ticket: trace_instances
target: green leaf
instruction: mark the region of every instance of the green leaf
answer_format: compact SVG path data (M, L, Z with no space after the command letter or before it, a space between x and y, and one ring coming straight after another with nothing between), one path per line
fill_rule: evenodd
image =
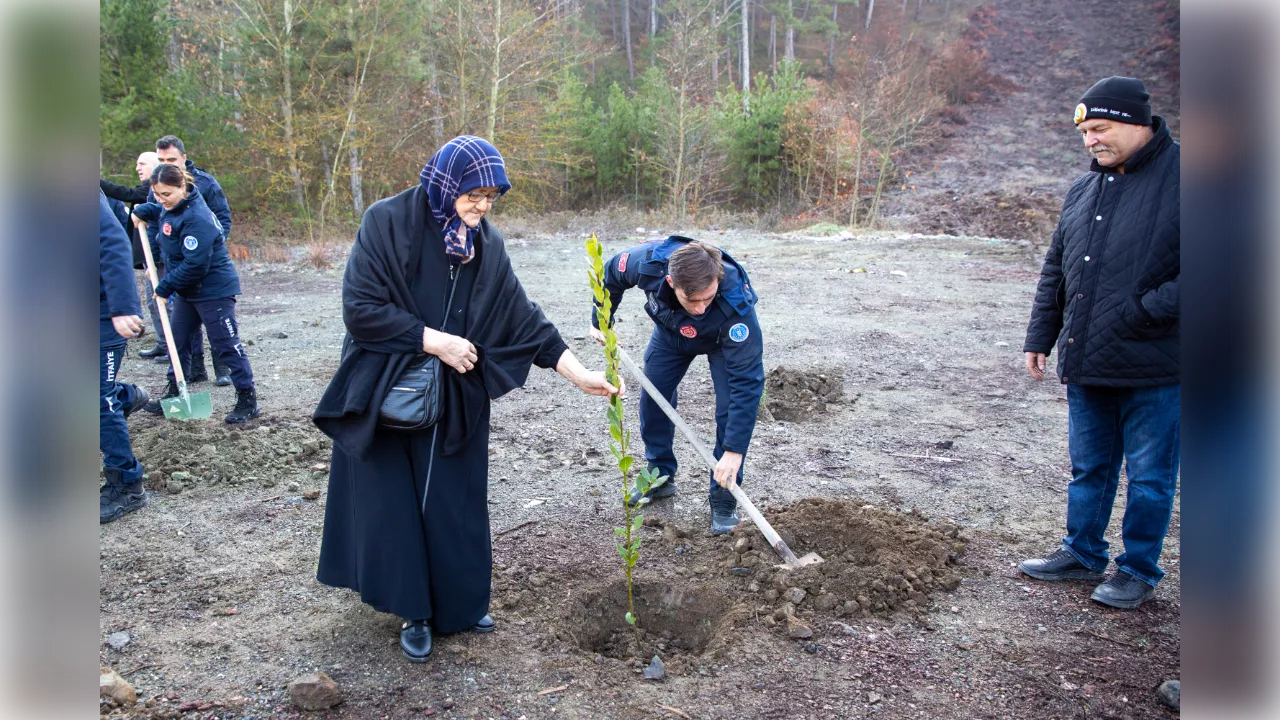
M638 533L641 529L644 518L642 514L637 514L632 518L631 525L631 529L632 533Z
M643 507L647 505L651 502L651 497L641 497L639 501L638 500L635 507Z
M665 475L661 475L661 476L654 478L651 483L650 487L655 488L660 486L669 480L669 476ZM656 471L653 472L656 474Z
M615 533L620 536L625 536L626 532L625 528L619 527L613 529Z
M623 433L621 429L616 425L611 425L610 430L610 434L614 441L620 444L624 443L623 442ZM619 459L621 457L619 454Z
M633 456L626 456L621 459L619 464L620 470L624 473L629 472L633 464L634 460Z
M625 616L625 619L628 624L635 625L637 621L636 617L634 616L632 612L628 611Z

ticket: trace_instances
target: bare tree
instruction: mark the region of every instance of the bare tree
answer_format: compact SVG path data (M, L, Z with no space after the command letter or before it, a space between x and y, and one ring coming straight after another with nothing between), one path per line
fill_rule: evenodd
M875 0L868 0L868 7L865 25L863 29L869 29L872 19L874 10Z
M632 47L631 34L631 7L630 0L622 0L623 4L622 20L623 38L623 43L625 47L629 77L632 82L634 82L635 74L635 70Z
M788 0L787 11L787 15L785 19L785 59L790 62L795 60L794 36L795 32L794 27L794 13L793 0Z
M749 31L750 15L749 0L741 0L741 76L743 103L744 108L749 108L750 78L750 60Z

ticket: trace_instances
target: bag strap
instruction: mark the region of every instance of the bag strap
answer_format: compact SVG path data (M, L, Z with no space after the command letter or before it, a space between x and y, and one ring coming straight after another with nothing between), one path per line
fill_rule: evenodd
M456 264L451 263L451 275L450 290L442 323L439 331L443 333L448 322L450 315L451 308L458 281L455 271L459 269L461 264Z

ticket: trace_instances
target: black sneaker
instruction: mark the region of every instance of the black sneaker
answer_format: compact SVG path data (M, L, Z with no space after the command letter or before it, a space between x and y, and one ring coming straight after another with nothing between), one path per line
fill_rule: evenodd
M142 409L149 414L158 415L163 415L163 410L160 400L174 398L179 396L179 391L177 385L176 380L169 380L163 395L159 398L152 398L146 403Z
M650 502L668 497L674 496L677 492L677 487L674 478L668 480L656 488L649 489L651 490L643 495L649 498ZM641 495L637 488L633 487L626 499L627 506L634 506L639 502Z
M236 404L232 411L226 415L225 422L231 424L243 423L260 416L260 411L256 399L256 393L255 388L236 389L237 399Z
M186 378L188 385L207 381L209 378L207 371L203 368L193 372Z
M1122 570L1118 570L1112 577L1105 582L1097 586L1092 594L1090 599L1109 606L1121 609L1135 609L1155 595L1155 587Z
M137 385L132 385L133 391L133 402L123 410L123 416L127 418L136 411L143 408L149 402L150 397L146 390Z
M159 358L164 358L167 354L167 346L165 342L161 341L158 341L150 348L139 352L139 356L144 359Z
M736 503L731 504L711 502L711 529L712 535L721 535L729 533L736 527L740 520L737 511Z
M100 490L100 524L110 523L128 513L145 507L150 502L142 482L124 483L122 479L122 472L116 468L104 468L106 481Z
M1064 549L1058 549L1047 557L1025 560L1018 565L1019 570L1025 574L1037 579L1049 581L1072 580L1100 580L1104 577L1103 573L1090 570Z
M429 624L424 620L404 622L400 635L400 645L405 656L412 662L419 663L426 662L433 653L433 641L432 634Z

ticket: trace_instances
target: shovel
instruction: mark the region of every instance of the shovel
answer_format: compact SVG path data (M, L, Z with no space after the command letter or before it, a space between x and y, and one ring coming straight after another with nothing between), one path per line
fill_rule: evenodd
M168 353L180 395L176 398L161 399L160 404L166 418L173 420L189 420L206 419L212 416L212 404L210 392L189 393L183 370L180 364L168 314L167 302L164 298L156 297L159 313L166 340ZM140 234L149 277L153 290L158 284L158 276L150 245L145 222L140 221L135 223Z
M788 569L796 569L823 562L823 558L814 551L798 558L785 542L762 515L735 481L729 487L730 492L781 558L784 564L777 566ZM701 441L623 349L619 347L620 358L630 374L639 381L652 399L681 431L702 457L713 472L718 462L713 454Z

